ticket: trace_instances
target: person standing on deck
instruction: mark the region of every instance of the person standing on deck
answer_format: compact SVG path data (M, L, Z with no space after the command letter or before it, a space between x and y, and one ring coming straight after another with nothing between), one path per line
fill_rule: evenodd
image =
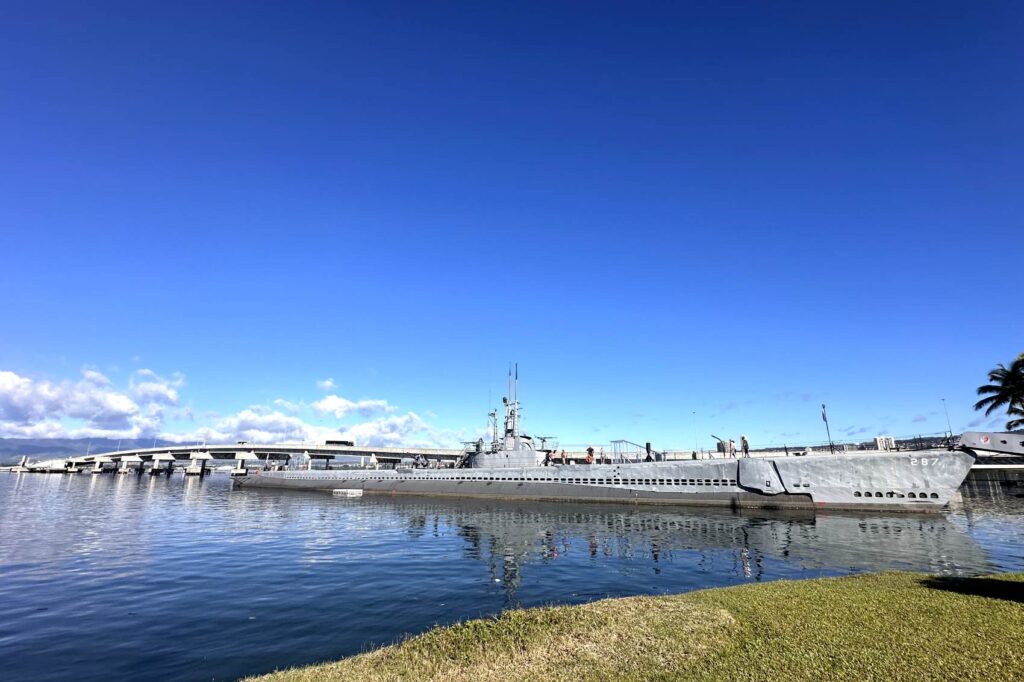
M745 458L749 457L749 443L747 437L742 434L740 444L741 442L741 449Z

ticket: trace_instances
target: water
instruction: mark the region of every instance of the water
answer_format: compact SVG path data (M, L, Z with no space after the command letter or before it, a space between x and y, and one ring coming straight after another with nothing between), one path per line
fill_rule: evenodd
M898 515L731 512L702 509L373 497L342 499L321 493L233 489L226 478L27 475L0 475L0 655L6 680L225 679L341 657L444 623L496 613L514 606L582 602L609 596L667 593L782 578L805 578L883 569L901 569L960 574L1024 569L1024 500L995 487L967 492L947 515Z

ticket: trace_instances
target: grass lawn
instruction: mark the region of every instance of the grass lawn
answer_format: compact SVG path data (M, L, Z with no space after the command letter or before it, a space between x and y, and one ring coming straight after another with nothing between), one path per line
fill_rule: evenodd
M278 672L255 679L282 682L420 680L471 681L545 680L550 681L610 680L1024 680L1024 574L1007 574L975 578L943 578L911 573L883 573L842 578L776 582L708 590L672 596L610 599L579 606L537 608L508 612L495 619L473 621L434 630L396 645L335 662Z

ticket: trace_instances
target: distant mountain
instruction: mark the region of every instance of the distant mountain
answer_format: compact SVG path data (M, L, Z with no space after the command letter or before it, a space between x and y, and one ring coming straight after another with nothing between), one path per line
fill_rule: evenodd
M120 443L121 449L145 448L154 446L153 439L125 439L89 438L73 439L68 438L48 439L14 438L0 438L0 465L8 465L16 463L25 454L32 460L57 458L114 451ZM155 445L162 446L175 444L169 441L157 440Z

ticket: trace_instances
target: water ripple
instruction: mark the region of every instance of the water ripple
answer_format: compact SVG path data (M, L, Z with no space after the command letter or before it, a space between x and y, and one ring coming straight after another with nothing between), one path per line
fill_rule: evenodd
M903 569L958 574L1024 569L1024 501L995 488L969 491L943 516L733 512L676 508L438 500L427 498L336 499L324 494L233 489L225 478L5 475L0 478L0 660L5 660L5 680L105 680L113 678L223 679L348 655L444 623L496 613L511 606L583 602L608 596L665 593L770 579L835 575L879 569Z

